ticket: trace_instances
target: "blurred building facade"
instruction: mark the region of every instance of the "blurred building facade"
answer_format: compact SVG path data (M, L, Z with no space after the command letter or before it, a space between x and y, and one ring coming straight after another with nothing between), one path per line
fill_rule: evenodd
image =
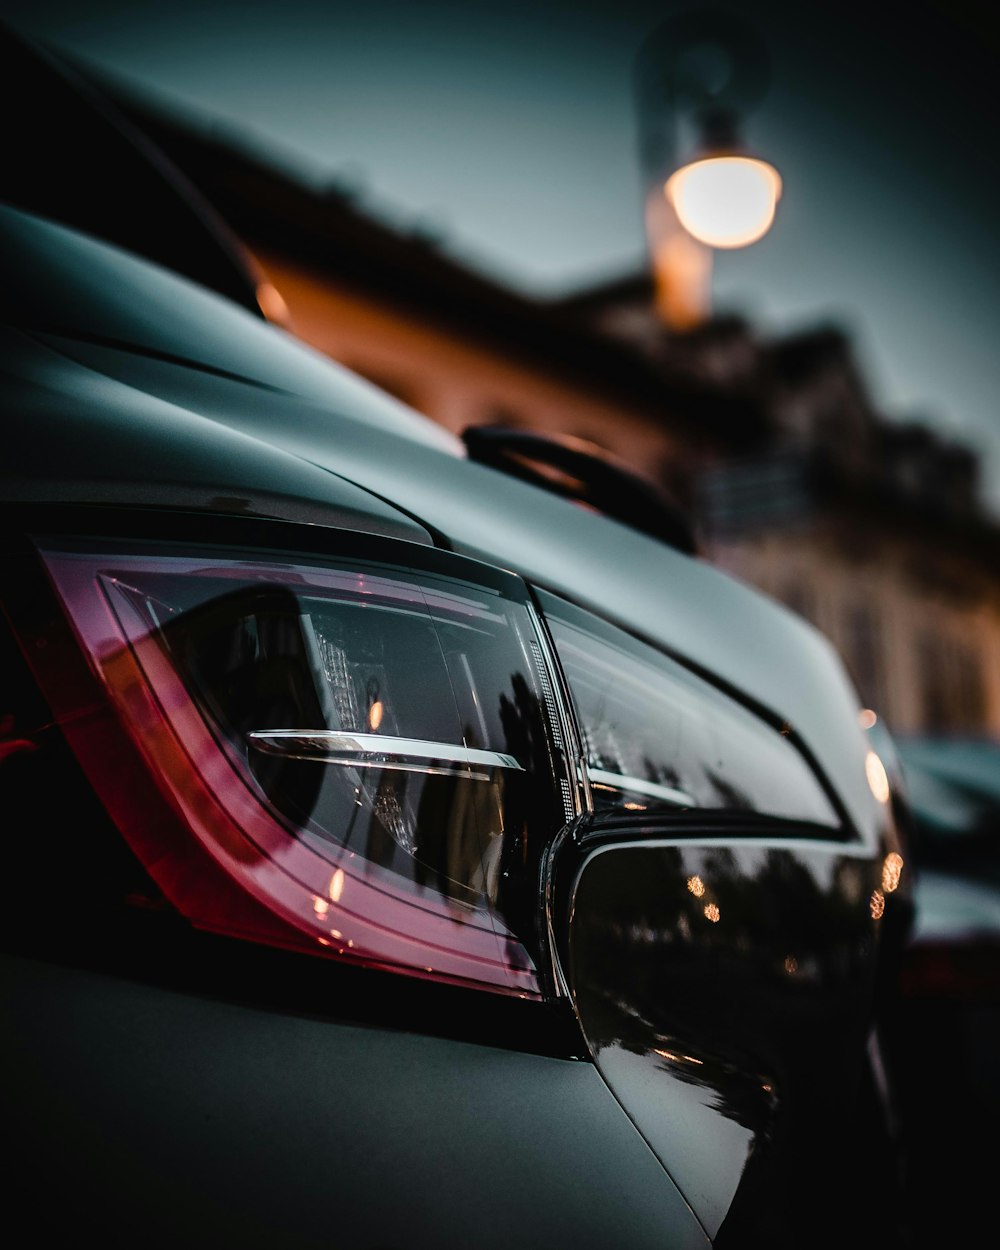
M656 316L652 281L641 274L554 304L529 300L453 262L426 231L399 232L373 220L345 187L311 187L259 159L231 139L154 111L121 95L117 100L227 222L267 277L261 306L280 320L284 301L294 333L453 431L493 424L587 439L661 484L691 513L704 557L767 592L817 624L843 655L863 698L898 733L1000 737L1000 529L979 504L976 457L916 422L889 419L875 408L846 337L832 326L767 342L739 317L717 318L685 334L667 333Z

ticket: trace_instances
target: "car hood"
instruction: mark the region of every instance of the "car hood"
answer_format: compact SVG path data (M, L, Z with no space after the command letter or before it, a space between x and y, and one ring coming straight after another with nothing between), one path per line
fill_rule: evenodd
M7 499L80 499L208 508L316 521L445 545L520 574L639 633L787 721L821 762L861 832L874 836L880 815L865 780L866 741L857 723L857 700L837 655L823 637L799 618L737 580L630 529L463 458L459 440L287 335L220 297L111 246L11 209L0 208L0 250L5 256L2 320L14 328L0 344L0 360L8 377L9 454L0 468L0 490Z

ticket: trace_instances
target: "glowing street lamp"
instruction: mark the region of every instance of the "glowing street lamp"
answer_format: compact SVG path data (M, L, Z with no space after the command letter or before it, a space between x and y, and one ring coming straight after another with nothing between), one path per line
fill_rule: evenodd
M735 154L704 157L689 163L672 174L665 184L664 191L682 227L698 241L716 249L733 249L747 246L764 237L773 222L782 184L780 176L772 166L763 160Z
M655 28L645 39L635 66L641 154L646 195L646 225L660 316L673 328L687 328L708 316L712 249L737 249L760 240L772 226L782 187L781 177L771 164L744 149L738 134L740 117L765 94L769 77L768 54L756 30L731 12L699 8L678 13ZM684 147L690 155L686 160L677 159Z

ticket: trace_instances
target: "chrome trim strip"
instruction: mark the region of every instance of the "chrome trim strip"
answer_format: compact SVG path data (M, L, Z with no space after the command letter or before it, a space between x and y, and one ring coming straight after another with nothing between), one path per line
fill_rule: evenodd
M574 838L579 819L579 818L563 826L546 849L542 876L543 886L542 892L545 916L549 963L557 996L570 1000L572 996L567 977L559 957L555 931L554 913L555 903L555 886L554 877L555 867L563 841Z
M700 806L694 798L682 790L630 776L591 767L588 770L591 783L621 791L625 791L641 794L680 806L693 807Z
M566 839L574 837L581 816L593 810L580 741L564 677L546 621L529 601L526 606L534 628L536 663L540 660L539 680L547 687L555 709L545 706L556 747L562 758L553 760L553 765L563 770L557 780L563 793L564 813L567 822L546 847L541 863L541 902L545 920L543 951L547 958L555 996L571 1001L572 996L568 980L560 961L555 931L555 904L554 873L560 847ZM554 709L555 723L551 720Z
M343 766L381 768L440 775L467 775L477 780L489 780L489 772L466 772L471 767L524 771L514 756L460 745L412 738L331 730L280 729L252 731L246 736L250 745L263 752L290 758Z
M583 753L562 671L547 624L530 601L526 606L534 627L536 645L541 653L542 669L540 680L546 679L555 707L557 724L552 726L558 747L562 752L566 775L558 779L566 783L570 791L571 805L565 812L567 821L593 809L586 772L582 770ZM557 741L561 732L562 742Z
M879 859L877 851L858 842L837 842L819 838L813 839L773 836L741 835L737 831L723 836L703 836L696 827L679 836L660 836L652 833L648 838L634 838L597 844L588 849L580 871L596 856L611 852L644 849L704 849L727 848L737 851L748 850L777 850L795 852L814 852L877 863Z

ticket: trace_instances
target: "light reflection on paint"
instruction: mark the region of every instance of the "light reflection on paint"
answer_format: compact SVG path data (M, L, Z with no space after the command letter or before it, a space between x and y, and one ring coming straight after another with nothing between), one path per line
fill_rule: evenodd
M257 303L267 320L284 327L288 326L290 322L290 315L288 305L284 298L274 285L267 281L261 281L256 288L256 295Z
M339 902L343 892L344 884L344 873L342 869L337 868L331 877L328 891L330 898L334 903Z
M694 896L699 898L703 896L705 892L705 886L701 878L696 875L692 875L687 880L687 888Z
M321 918L326 916L329 910L329 903L323 898L316 896L313 901L313 909L316 916Z
M872 728L877 724L878 718L874 710L867 708L859 710L858 717L858 721L860 726L864 731Z
M704 1061L693 1056L681 1054L663 1049L655 1048L652 1052L671 1062L683 1064L690 1064L700 1066L704 1066Z
M901 855L896 852L890 852L885 858L882 870L882 890L886 893L890 893L896 890L899 884L904 861Z

